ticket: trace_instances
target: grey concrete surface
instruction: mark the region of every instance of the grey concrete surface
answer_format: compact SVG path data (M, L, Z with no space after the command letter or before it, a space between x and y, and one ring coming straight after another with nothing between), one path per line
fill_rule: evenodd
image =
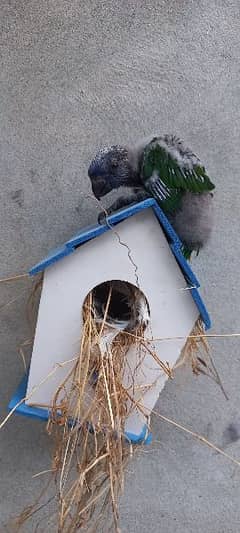
M90 191L87 175L88 162L98 146L110 142L129 141L153 132L174 132L184 138L205 162L217 185L216 206L216 229L211 243L193 264L202 282L202 291L213 319L213 331L220 333L239 331L239 289L240 211L239 207L240 39L240 0L135 0L123 1L35 0L2 0L0 8L1 95L0 164L1 184L0 225L1 277L26 270L56 245L96 218L96 206L90 198L82 198ZM240 469L210 449L155 417L153 421L154 444L142 452L130 467L121 506L122 532L139 533L239 533ZM196 378L181 368L175 380L168 383L158 403L158 411L203 435L240 460L239 411L240 340L236 339L218 339L211 342L212 352L229 397L227 402L214 383L203 377ZM0 532L9 531L8 519L31 501L45 481L31 478L33 474L49 467L50 443L42 423L14 416L0 433ZM10 397L21 377L23 368L15 347L29 335L24 312L29 285L24 281L0 287L1 301L0 413L3 418ZM24 527L24 532L34 531L34 523Z

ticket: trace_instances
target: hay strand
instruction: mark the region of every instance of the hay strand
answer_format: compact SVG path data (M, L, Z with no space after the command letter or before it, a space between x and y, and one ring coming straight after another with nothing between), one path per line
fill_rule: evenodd
M17 281L21 279L25 279L28 278L29 280L29 274L27 273L23 273L21 274L16 274L12 276L0 279L0 284L3 283L8 283L13 281Z
M177 422L172 419L160 414L160 413L155 410L153 410L150 412L162 420L170 424L176 428L179 429L190 436L206 445L210 448L217 452L219 454L223 456L233 463L240 467L240 461L236 459L207 439L203 436L187 428L183 425Z

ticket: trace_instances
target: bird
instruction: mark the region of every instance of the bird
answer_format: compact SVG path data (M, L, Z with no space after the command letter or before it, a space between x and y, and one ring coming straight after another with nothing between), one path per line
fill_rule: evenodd
M168 134L160 136L152 136L133 146L112 145L104 147L97 152L88 169L88 175L90 179L94 196L99 200L108 193L120 187L126 187L132 189L131 193L119 197L107 210L108 215L123 207L151 197L155 199L167 217L182 243L182 252L186 259L191 259L192 251L198 254L208 241L212 232L213 222L213 191L215 186L209 177L205 168L198 157L177 136ZM106 222L106 212L101 212L98 219L100 223Z

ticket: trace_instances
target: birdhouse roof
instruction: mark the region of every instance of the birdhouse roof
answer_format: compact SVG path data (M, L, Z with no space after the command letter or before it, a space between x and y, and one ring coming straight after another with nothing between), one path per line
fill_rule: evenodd
M181 252L182 244L167 218L155 200L151 198L126 208L108 217L106 226L98 224L93 226L88 227L79 232L58 248L53 250L50 254L32 268L29 272L30 275L34 275L45 270L48 267L73 253L75 249L87 242L96 238L111 229L124 220L146 209L152 209L166 235L171 249L176 259L190 288L192 296L199 310L202 319L205 325L206 329L210 328L211 324L210 318L202 299L199 294L198 289L201 285Z

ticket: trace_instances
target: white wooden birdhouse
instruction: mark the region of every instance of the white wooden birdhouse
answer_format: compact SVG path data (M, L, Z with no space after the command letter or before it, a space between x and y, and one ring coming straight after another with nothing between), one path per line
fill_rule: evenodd
M121 327L132 319L133 306L126 299L126 294L121 299L121 281L140 289L147 306L147 336L153 338L154 350L158 357L172 368L178 359L189 335L200 316L206 328L210 328L210 320L203 302L198 292L199 284L189 265L181 253L181 243L165 216L154 200L150 199L118 212L109 218L109 225L98 225L80 232L38 264L30 272L31 276L43 271L43 284L29 374L25 378L10 403L10 408L14 407L25 395L28 399L16 409L20 413L41 418L48 418L48 410L45 406L50 406L56 389L69 371L69 367L58 364L73 359L79 349L83 322L82 309L87 295L94 289L99 288L98 296L104 314L104 283L117 281L118 290L108 318ZM131 393L142 398L143 411L135 409L126 420L125 433L134 443L143 440L146 434L146 413L150 414L168 377L150 353L146 353L143 360L139 362L133 346L129 349L127 370L124 376L124 381L126 388L130 382L128 377L135 371L135 390ZM145 394L141 393L148 382L152 384ZM57 367L57 371L50 374Z

